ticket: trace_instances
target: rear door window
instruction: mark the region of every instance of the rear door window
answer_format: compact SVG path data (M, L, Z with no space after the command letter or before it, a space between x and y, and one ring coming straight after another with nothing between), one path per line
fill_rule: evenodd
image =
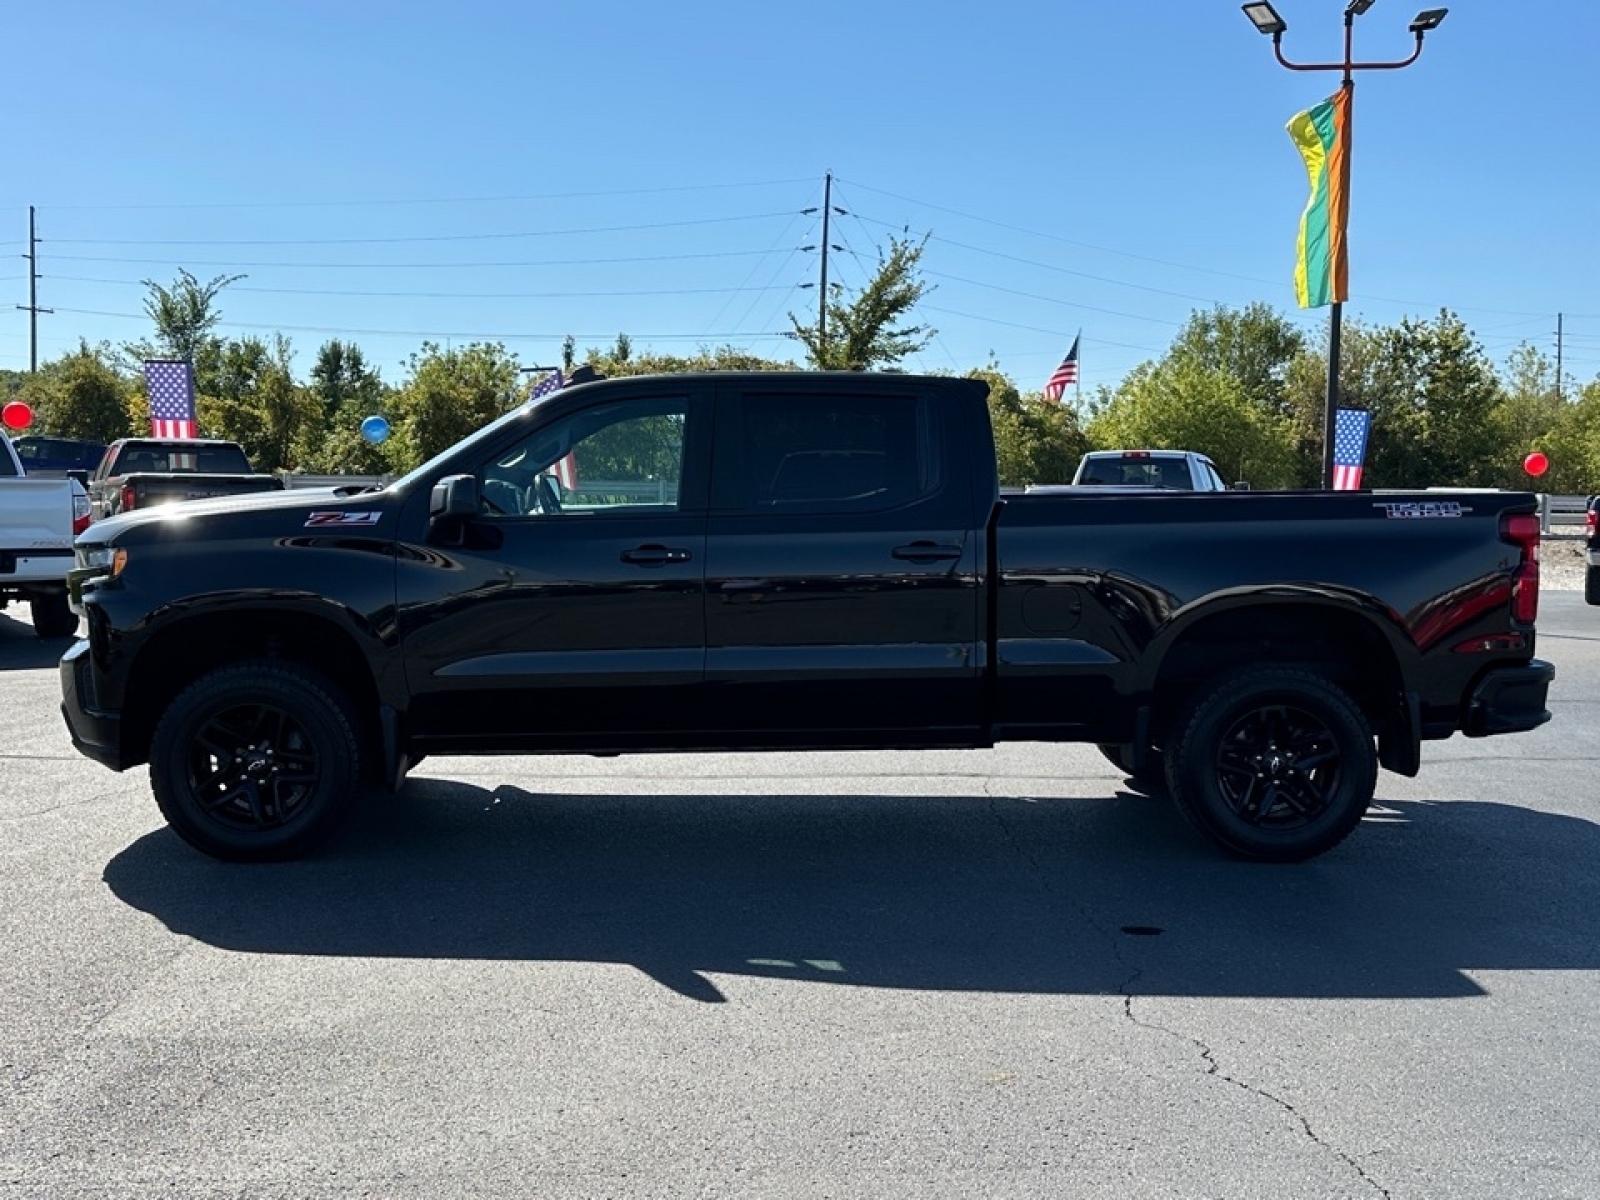
M743 426L739 436L738 496L725 497L748 511L776 513L841 513L883 511L905 506L939 487L935 429L924 402L914 395L788 394L746 394L742 406Z

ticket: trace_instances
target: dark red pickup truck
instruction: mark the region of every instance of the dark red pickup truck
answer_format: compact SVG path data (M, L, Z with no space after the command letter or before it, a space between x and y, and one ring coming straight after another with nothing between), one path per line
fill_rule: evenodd
M281 490L284 484L277 476L256 472L239 444L225 440L129 438L112 442L88 483L92 519L97 520L121 513L173 502Z
M367 782L398 785L408 765L433 754L755 749L982 747L1004 740L1095 742L1131 774L1159 778L1198 829L1236 854L1267 860L1307 859L1354 831L1373 797L1380 767L1415 775L1426 740L1512 733L1542 724L1553 667L1535 657L1540 521L1529 492L1174 492L1001 496L983 382L911 375L727 372L586 381L513 411L380 491L295 493L130 512L80 535L71 583L89 633L61 662L64 711L79 749L119 771L145 762L166 820L193 845L225 859L286 858L321 842Z

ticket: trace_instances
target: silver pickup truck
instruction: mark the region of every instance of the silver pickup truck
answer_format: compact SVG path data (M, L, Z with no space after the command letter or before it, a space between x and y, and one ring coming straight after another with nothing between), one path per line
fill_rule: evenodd
M73 538L89 525L90 513L87 491L76 478L28 478L9 438L0 436L0 604L24 599L30 603L34 629L40 638L66 637L77 631L78 619L68 605L66 574L74 564Z

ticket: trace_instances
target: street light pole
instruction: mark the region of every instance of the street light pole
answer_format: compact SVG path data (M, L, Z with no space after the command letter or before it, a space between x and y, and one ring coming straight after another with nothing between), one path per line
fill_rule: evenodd
M1283 54L1281 42L1287 25L1268 2L1262 1L1242 5L1244 13L1259 31L1272 37L1274 53L1279 64L1290 70L1303 71L1339 70L1342 74L1341 87L1345 91L1346 110L1345 141L1341 164L1343 194L1348 205L1353 118L1354 72L1360 70L1393 70L1407 67L1420 56L1425 33L1438 27L1449 11L1444 8L1425 10L1416 16L1408 29L1416 39L1411 55L1402 60L1383 62L1355 62L1353 55L1353 20L1371 8L1375 0L1350 0L1344 12L1344 50L1342 61L1329 63L1295 63ZM1333 488L1335 428L1340 389L1339 380L1342 301L1334 298L1330 306L1328 369L1322 452L1322 487L1327 491Z

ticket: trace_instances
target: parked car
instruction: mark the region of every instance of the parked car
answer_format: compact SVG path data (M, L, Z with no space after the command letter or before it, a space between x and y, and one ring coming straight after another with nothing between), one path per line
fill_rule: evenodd
M1048 493L1087 487L1123 490L1167 490L1213 492L1230 490L1212 461L1205 455L1190 451L1145 449L1092 451L1082 456L1070 484L1046 484L1029 486L1027 492ZM1248 490L1248 485L1236 484L1234 490Z
M41 435L25 435L13 439L13 446L29 477L56 477L71 475L85 484L105 453L106 445L98 441Z
M68 603L67 577L74 564L73 537L89 525L89 508L86 490L76 478L33 478L7 438L0 436L0 605L19 599L29 602L35 634L42 638L61 638L75 632L79 619Z
M348 495L295 491L141 509L99 522L79 537L73 584L89 633L61 661L64 716L79 750L118 771L148 762L153 794L171 828L207 854L242 860L297 856L326 839L367 782L397 787L409 765L430 754L987 747L1004 740L1097 742L1136 775L1157 774L1195 828L1235 854L1262 860L1302 860L1333 847L1359 825L1383 768L1416 775L1424 740L1518 732L1543 724L1553 666L1534 657L1541 520L1530 492L1099 493L1000 497L985 383L950 377L842 372L721 372L592 380L518 407L383 489Z
M1588 499L1585 512L1586 539L1585 599L1589 605L1600 605L1600 528L1596 528L1600 520L1600 495L1591 495Z
M130 438L113 441L90 478L88 488L94 520L160 504L284 489L279 476L255 472L239 443L214 439L176 439Z

